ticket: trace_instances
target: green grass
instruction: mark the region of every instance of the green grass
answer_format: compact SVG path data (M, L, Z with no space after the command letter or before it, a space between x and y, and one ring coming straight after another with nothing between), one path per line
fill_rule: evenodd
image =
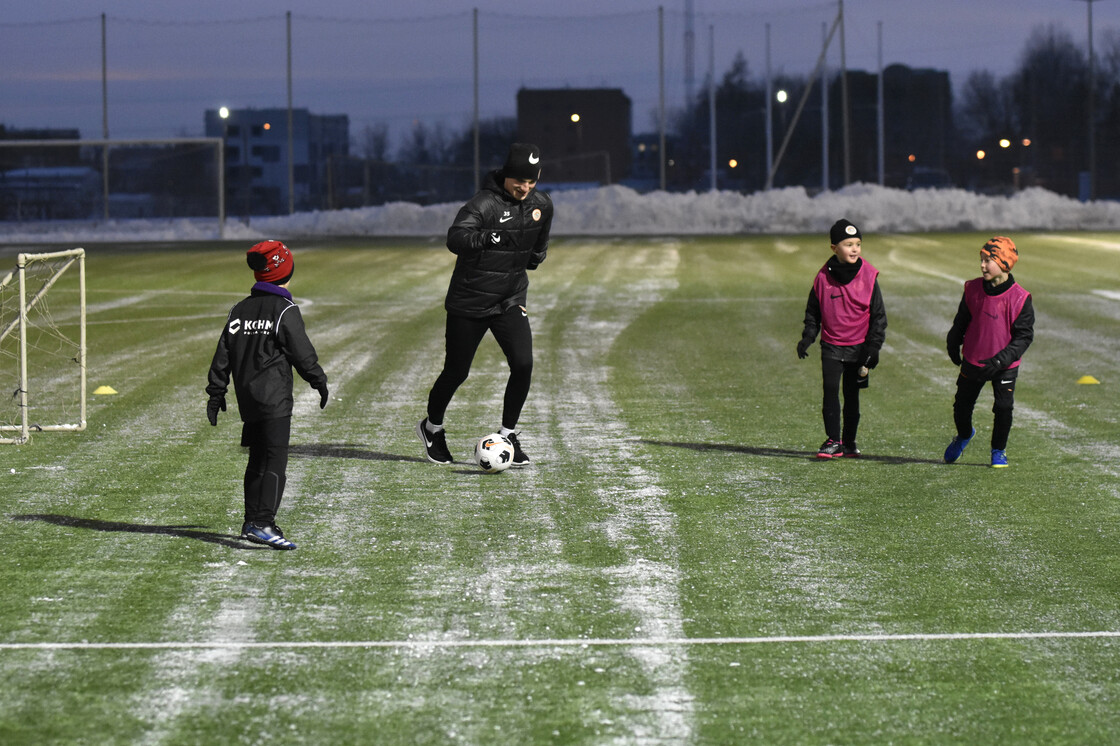
M985 391L976 410L977 437L956 466L939 463L950 436L954 375L942 345L965 280L978 275L980 233L866 236L864 256L878 267L889 318L887 345L862 400L861 461L819 462L811 456L822 439L819 355L800 362L795 353L808 288L829 250L820 236L555 241L529 292L536 354L533 389L520 426L533 467L489 476L465 463L440 468L423 460L413 431L442 360L443 297L453 258L437 241L293 241L298 269L292 286L331 381L332 402L320 412L316 392L298 387L287 495L278 520L300 549L279 553L240 542L242 451L233 407L213 429L205 422L205 375L226 311L251 285L241 245L88 247L90 386L111 385L117 396L92 396L86 432L38 434L28 446L0 446L0 532L4 556L0 608L0 743L600 744L605 743L1104 743L1120 732L1120 554L1115 330L1120 313L1120 235L1014 235L1023 255L1014 275L1035 296L1036 336L1020 375L1007 470L987 468L991 394ZM487 338L448 414L451 452L466 460L473 439L497 427L506 369L496 345Z

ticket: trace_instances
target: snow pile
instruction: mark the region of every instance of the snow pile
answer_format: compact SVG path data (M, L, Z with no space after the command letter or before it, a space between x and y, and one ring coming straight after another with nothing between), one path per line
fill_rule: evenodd
M841 190L811 196L800 186L744 195L734 192L640 193L622 186L556 192L553 197L556 207L553 236L729 235L742 234L822 233L839 217L848 217L866 233L911 233L941 231L1013 232L1020 230L1120 230L1120 203L1099 201L1084 203L1035 187L1009 197L980 195L959 189L907 191L857 183ZM253 217L248 226L235 217L228 218L223 237L234 240L313 238L317 236L444 236L460 204L423 205L395 203L376 207L302 213L280 217ZM213 240L219 238L216 219L198 220L117 220L89 222L0 223L0 243L81 243L139 241Z

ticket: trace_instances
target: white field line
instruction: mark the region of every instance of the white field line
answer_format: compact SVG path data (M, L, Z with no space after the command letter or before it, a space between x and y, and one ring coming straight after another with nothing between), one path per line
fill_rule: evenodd
M1120 251L1120 242L1091 239L1080 236L1068 235L1054 235L1046 234L1047 240L1066 242L1089 248L1100 249L1113 252Z
M949 281L961 287L968 278L955 276L930 267L926 267L914 260L913 252L895 248L888 253L887 258L890 263L904 268L909 272L914 272Z
M1120 631L1099 630L1095 631L1032 631L1010 632L936 633L792 635L704 638L637 638L615 639L606 638L510 639L473 640L453 639L367 641L241 641L89 642L0 643L0 651L52 651L63 650L86 651L111 650L237 650L260 649L274 650L309 649L384 649L407 650L472 648L589 648L596 647L669 648L756 645L859 643L950 642L986 640L992 641L1086 639L1120 639Z
M220 699L215 680L209 673L209 666L234 667L246 649L232 646L215 645L203 650L201 658L181 648L166 648L150 668L157 683L155 687L148 687L134 696L130 709L149 724L141 744L158 744L164 742L175 730L175 724L179 719L206 708L210 702ZM260 616L257 596L225 598L216 616L208 621L201 633L211 638L248 637L254 633L253 621ZM208 575L200 578L194 598L221 596L230 585L237 581L237 564L223 567L217 575ZM197 635L197 608L185 606L176 610L169 621L181 629L190 629Z

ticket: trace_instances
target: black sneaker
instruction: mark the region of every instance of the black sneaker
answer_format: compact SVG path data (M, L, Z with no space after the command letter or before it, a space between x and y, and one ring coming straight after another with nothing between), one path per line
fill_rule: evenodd
M829 459L842 456L843 447L840 441L829 438L819 447L817 454L817 458L825 459Z
M441 464L450 464L454 462L447 446L445 431L441 430L434 433L429 432L426 427L428 421L426 417L418 423L416 431L425 448L426 456L430 462Z
M245 522L242 528L242 537L253 543L262 544L278 550L294 550L298 547L292 542L284 538L282 530L276 525Z
M843 457L850 458L857 458L861 457L861 453L855 442L843 442L842 447L843 453Z
M506 437L514 447L514 456L512 466L525 466L531 463L530 458L525 454L520 445L516 433L511 432Z

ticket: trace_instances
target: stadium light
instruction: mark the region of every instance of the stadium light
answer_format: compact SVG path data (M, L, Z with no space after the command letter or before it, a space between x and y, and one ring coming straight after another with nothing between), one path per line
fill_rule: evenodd
M1010 148L1011 143L1010 139L1005 138L1001 138L999 141L999 146L1004 149Z
M788 99L788 93L785 89L781 89L776 92L776 100L780 103L785 103Z
M986 152L983 150L978 150L976 153L976 157L978 160L982 160L986 158Z

